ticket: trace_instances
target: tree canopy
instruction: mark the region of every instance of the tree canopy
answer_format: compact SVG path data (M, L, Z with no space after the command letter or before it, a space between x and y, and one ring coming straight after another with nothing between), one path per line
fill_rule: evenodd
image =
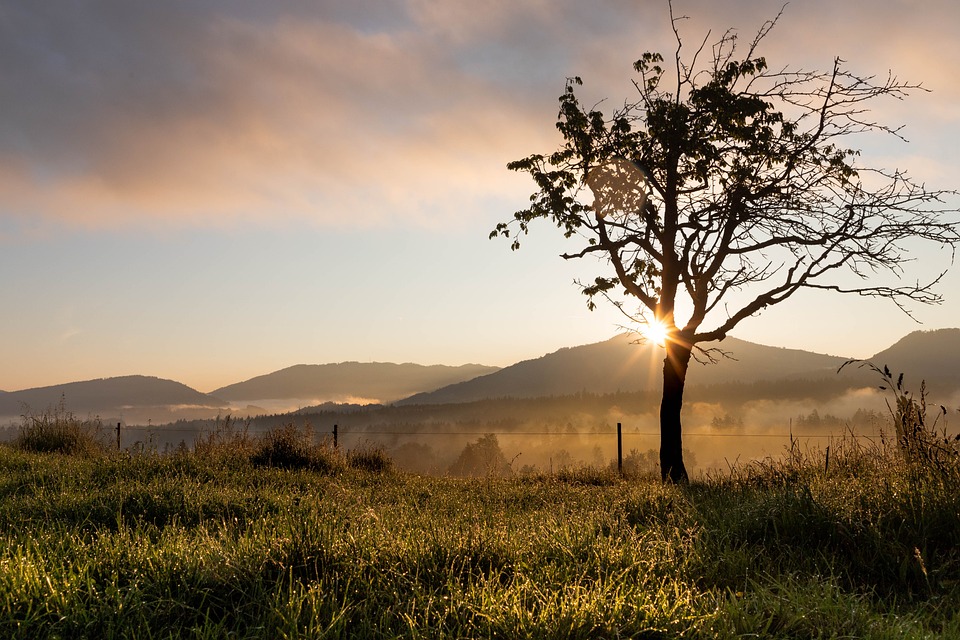
M941 298L934 288L943 274L925 281L905 281L905 264L918 241L946 249L950 262L959 239L957 211L948 204L955 191L929 189L902 171L864 164L850 140L858 134L876 133L900 137L900 129L873 120L868 105L881 98L901 99L923 88L890 74L880 78L855 74L837 57L827 72L771 66L758 50L781 16L767 22L742 52L736 31L727 31L709 47L709 35L687 61L681 54L683 43L670 7L677 47L669 66L660 53L647 53L634 63L636 96L608 115L581 102L577 92L583 80L570 77L559 100L557 127L564 141L558 150L510 162L508 169L529 173L537 185L528 205L490 234L510 238L515 250L536 219L550 220L568 237L584 240L566 259L598 257L602 273L580 285L592 309L597 296L605 297L640 322L661 325L666 334L664 405L661 410L661 432L676 432L676 442L661 441L661 473L685 479L679 443L679 412L688 359L698 344L722 340L739 322L808 288L890 299L909 314L909 303L938 303ZM636 302L638 313L624 307L626 299Z

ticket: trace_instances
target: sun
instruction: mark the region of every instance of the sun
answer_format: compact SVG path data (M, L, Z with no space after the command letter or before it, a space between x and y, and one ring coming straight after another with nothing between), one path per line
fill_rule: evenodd
M640 332L646 340L652 342L661 347L664 347L668 336L668 329L664 324L656 320L648 322L640 328Z

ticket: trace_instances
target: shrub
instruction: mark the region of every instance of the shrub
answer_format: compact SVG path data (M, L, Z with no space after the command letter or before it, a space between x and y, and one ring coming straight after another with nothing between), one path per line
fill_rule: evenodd
M215 458L237 460L248 460L254 455L254 451L257 444L255 440L249 433L249 423L245 423L242 428L238 428L237 421L229 415L222 422L218 416L214 430L206 435L198 435L194 445L194 451L197 456L210 459Z
M389 454L393 465L405 471L421 474L429 474L442 473L442 466L434 449L430 445L420 442L406 442L391 450Z
M915 479L926 476L950 477L955 478L960 474L960 435L951 438L944 429L938 429L939 419L947 414L946 408L940 405L933 418L929 416L925 381L921 381L919 398L904 386L904 373L895 378L887 366L880 368L866 361L858 366L866 366L878 374L882 380L879 390L890 392L894 401L886 400L888 410L893 420L897 446L911 476Z
M478 439L475 443L467 444L449 470L451 474L461 476L496 475L512 475L512 470L501 449L496 435L488 434Z
M321 444L312 446L309 450L310 462L310 469L323 473L335 473L341 471L345 465L344 457L339 451L326 443Z
M393 462L382 447L365 446L358 449L350 451L347 455L347 463L350 468L377 473L382 473L388 471L392 468Z
M623 459L622 470L624 475L633 478L660 478L659 454L657 450L651 449L645 452L641 452L636 449L632 449ZM611 464L611 468L616 468L616 461ZM688 451L684 451L685 456Z
M310 449L309 434L306 429L300 429L295 425L291 423L263 434L251 458L252 462L258 466L266 466L286 468L308 468L310 464L309 447Z
M14 446L21 450L43 453L61 453L71 455L96 455L104 452L105 448L102 440L103 428L99 418L82 420L65 410L63 401L55 408L46 410L38 415L34 415L28 411L23 416L18 435L14 441Z
M614 468L608 467L581 466L576 468L564 468L559 470L553 475L553 479L559 482L574 485L601 486L607 486L619 483L621 479Z
M645 453L632 448L629 453L622 458L622 472L625 477L640 479L660 478L660 469L659 452L655 449L648 449ZM689 449L683 448L683 455L688 470L694 469L697 465L695 453ZM617 465L616 461L612 461L610 465L611 470L616 470Z
M325 444L313 445L312 440L312 431L308 424L301 428L291 423L265 433L256 444L250 459L254 465L292 469L308 469L328 473L336 472L344 467L344 461L339 452Z

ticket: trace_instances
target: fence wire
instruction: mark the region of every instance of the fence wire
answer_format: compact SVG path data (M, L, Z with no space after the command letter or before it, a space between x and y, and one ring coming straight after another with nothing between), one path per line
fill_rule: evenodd
M339 437L364 436L370 435L385 436L448 436L452 437L493 435L500 436L549 437L617 437L617 431L530 431L508 430L449 430L443 431L429 430L388 430L346 429L340 426L337 432ZM788 430L782 433L760 432L711 432L683 431L683 437L729 438L814 438L818 439L843 438L873 438L882 436L881 432L861 433L847 430L842 433L810 434ZM223 431L218 429L198 429L178 427L129 425L122 427L123 432L128 433L136 432L157 435L172 433L189 433L198 436L212 435ZM623 429L622 436L657 437L661 435L659 431L634 431ZM334 430L320 430L313 428L314 433L320 435L334 435ZM253 434L267 433L271 428L259 428L248 430ZM244 431L241 427L236 431Z

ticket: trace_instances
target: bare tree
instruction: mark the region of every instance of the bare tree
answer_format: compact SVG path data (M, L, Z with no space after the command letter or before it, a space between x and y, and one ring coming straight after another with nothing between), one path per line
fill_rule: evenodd
M538 185L528 207L497 226L490 236L512 237L513 250L536 218L552 221L567 237L584 239L583 247L563 258L599 257L604 273L581 287L592 309L599 294L624 310L624 299L637 302L639 320L665 332L660 462L664 481L686 482L681 440L681 405L689 360L698 353L710 360L721 352L697 345L723 340L742 320L807 288L891 299L907 314L909 303L938 303L941 299L933 288L943 274L927 282L904 282L908 251L922 241L948 250L951 264L958 237L957 211L946 204L953 191L927 189L902 171L860 165L859 152L845 145L855 134L878 133L900 138L900 130L872 120L867 104L884 97L899 99L923 88L894 77L862 77L848 71L838 57L829 72L772 68L756 51L781 16L765 23L740 57L736 32L729 30L709 48L709 35L687 61L681 56L682 42L671 6L671 22L678 43L669 73L660 54L647 53L635 63L637 99L607 115L582 105L575 94L581 78L569 78L561 98L557 126L565 141L557 151L512 162L508 168L529 173ZM675 316L680 301L686 317Z

